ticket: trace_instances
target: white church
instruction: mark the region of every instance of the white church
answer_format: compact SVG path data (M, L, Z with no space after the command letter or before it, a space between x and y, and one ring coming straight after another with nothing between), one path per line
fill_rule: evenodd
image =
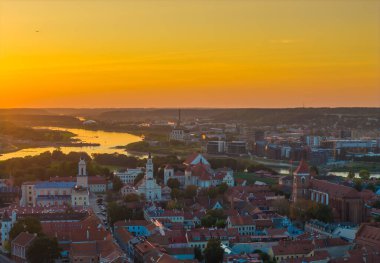
M160 184L159 186L153 176L153 163L152 158L150 152L147 161L145 175L143 180L141 184L139 185L137 190L138 194L143 194L145 197L147 201L161 201L162 199L162 190Z

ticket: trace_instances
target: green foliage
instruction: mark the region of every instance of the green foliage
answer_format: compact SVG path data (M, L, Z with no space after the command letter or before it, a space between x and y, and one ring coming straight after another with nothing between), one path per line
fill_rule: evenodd
M184 194L186 198L192 198L196 197L197 193L197 191L198 187L194 185L188 185L185 190L185 193Z
M34 129L34 128L18 126L12 123L8 122L0 122L0 134L3 135L9 136L12 138L20 140L42 141L51 142L70 142L72 138L76 135L67 131L63 131L44 129Z
M80 157L84 157L87 163L87 169L89 176L100 175L107 177L111 174L109 170L103 167L96 165L86 153L74 152L68 154L64 154L60 151L56 150L52 152L44 152L39 155L22 158L14 158L0 162L0 174L12 174L16 185L19 186L26 181L30 181L49 180L50 177L57 177L76 176Z
M202 252L200 248L196 247L194 249L194 254L195 260L196 258L199 262L203 261L204 257Z
M223 209L212 209L207 212L207 214L202 218L201 219L201 225L204 227L213 227L215 226L219 228L224 228L225 226L226 217L224 213Z
M360 178L362 178L364 180L368 180L370 178L370 174L368 170L364 169L362 170L360 170L359 174Z
M136 210L130 209L124 205L120 205L115 202L112 202L108 204L107 214L108 213L109 220L112 226L115 222L122 220L131 219L131 220L140 219L144 219L143 212L142 210Z
M347 176L347 178L351 179L355 178L355 173L351 170L350 170Z
M359 191L362 191L363 186L362 183L362 179L356 179L358 178L354 179L354 188Z
M113 191L118 192L119 192L122 187L123 187L123 183L119 177L118 176L114 176L112 181L113 187Z
M175 189L172 189L171 194L171 198L174 199L182 199L184 196L184 191L181 190L177 188L173 188Z
M180 181L179 183L178 179L173 178L169 178L167 182L167 186L171 188L172 189L176 188L177 190L180 186Z
M298 200L295 204L294 203L290 210L290 218L295 219L293 220L307 221L311 219L316 219L325 222L332 222L333 220L333 216L332 209L328 206L322 204L318 204L308 200L300 199L302 200Z
M58 245L57 239L51 239L45 236L41 237L38 237L33 241L31 245L28 249L26 253L26 256L28 260L28 262L33 263L53 263L57 259L60 257L60 252L61 250Z
M221 243L220 240L214 239L210 239L207 244L206 248L204 251L205 262L208 263L222 263L223 261L224 255L224 251L221 247Z
M169 201L168 201L166 205L166 209L172 210L175 209L182 209L183 207L183 205L177 201L175 200L171 200Z
M372 207L379 209L380 209L380 200L375 201L372 205Z
M331 209L329 206L321 204L316 204L318 205L314 205L308 210L307 214L308 213L310 218L314 218L323 222L327 222L325 223L332 222L333 220L333 214Z
M37 218L33 217L27 217L19 220L14 224L9 234L10 240L12 240L16 237L22 232L36 233L36 234L40 235L42 232L42 227L40 222Z
M136 168L139 164L139 160L138 158L125 155L116 153L112 154L93 154L94 161L99 164L102 165L118 166L121 167Z
M217 186L219 194L223 194L228 190L228 186L226 182L225 184L224 182L222 183L218 186Z
M131 194L127 194L124 198L124 201L127 202L139 202L140 200L140 196L138 194L132 193Z
M366 187L367 190L372 190L370 191L376 192L376 187L373 183L369 183Z
M213 198L217 197L219 192L217 188L215 187L210 187L209 189L208 187L207 194L209 198Z
M260 255L260 259L265 263L273 262L270 260L270 256L266 253L260 250L255 250L254 253L256 253Z

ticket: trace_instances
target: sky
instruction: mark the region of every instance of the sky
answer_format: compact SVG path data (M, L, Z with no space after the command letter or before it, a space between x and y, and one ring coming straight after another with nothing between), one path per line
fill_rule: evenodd
M105 107L109 108L130 107L233 107L271 108L292 107L380 107L380 0L243 0L209 0L136 1L120 0L47 0L43 1L27 0L0 0L0 108L89 107Z

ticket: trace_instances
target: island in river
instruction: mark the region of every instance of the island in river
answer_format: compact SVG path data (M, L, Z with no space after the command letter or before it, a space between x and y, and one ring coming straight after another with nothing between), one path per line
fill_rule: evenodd
M58 148L64 153L85 151L89 154L98 153L118 153L129 154L123 149L116 149L116 145L134 143L142 140L142 138L128 133L118 132L95 131L83 129L76 129L56 127L32 127L32 131L38 134L42 133L55 134L59 139L58 134L67 139L61 140L60 139L54 140L33 140L28 143L26 139L22 143L18 141L19 144L10 151L6 152L4 150L0 158L0 160L6 160L11 158L37 155L46 151L53 151ZM13 139L13 142L17 141Z

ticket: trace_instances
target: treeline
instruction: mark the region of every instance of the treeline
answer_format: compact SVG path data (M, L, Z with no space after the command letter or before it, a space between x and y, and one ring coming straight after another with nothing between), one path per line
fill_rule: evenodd
M72 152L67 155L58 150L51 152L48 151L36 156L30 156L22 158L14 158L0 162L0 177L5 178L12 177L16 186L20 186L24 182L28 181L49 180L50 177L59 177L76 176L78 172L78 162L81 157L87 161L87 168L89 176L100 175L108 177L112 176L111 171L108 169L96 164L87 153Z
M76 135L67 131L61 131L45 129L35 129L28 127L24 127L16 125L10 122L0 122L0 135L8 136L14 139L25 140L39 141L60 142L68 142Z

